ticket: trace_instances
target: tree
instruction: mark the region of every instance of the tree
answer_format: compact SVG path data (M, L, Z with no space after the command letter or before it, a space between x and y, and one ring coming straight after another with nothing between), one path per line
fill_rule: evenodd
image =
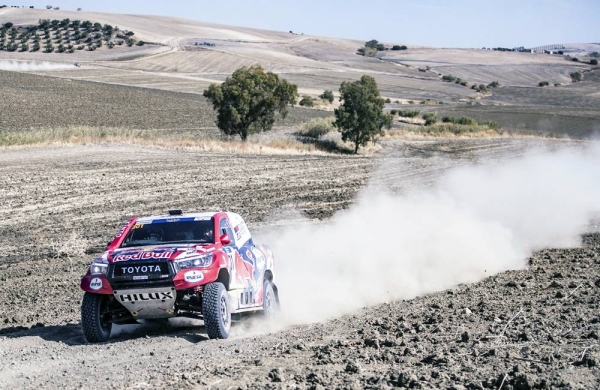
M371 48L373 49L377 49L378 44L379 44L377 40L370 40L372 41L365 42L365 47Z
M7 22L3 24L3 28L6 30L11 29L9 28L13 27L13 23L11 22Z
M598 60L596 59L591 59L590 62L591 65L598 65Z
M385 104L384 99L381 98L375 79L364 74L359 81L351 82L343 82L340 87L340 107L334 110L336 120L333 125L340 131L343 141L350 141L354 143L354 153L357 153L360 146L364 146L370 141L375 142L378 136L383 134L382 129L384 126L389 129L392 122L392 116L383 112Z
M212 102L214 109L218 112L217 119L217 126L226 136L239 135L242 141L246 141L249 134L270 130L275 122L275 116L277 112L284 119L287 115L287 105L295 104L298 94L296 85L289 83L274 73L265 71L261 66L253 66L239 68L220 85L212 83L203 95Z

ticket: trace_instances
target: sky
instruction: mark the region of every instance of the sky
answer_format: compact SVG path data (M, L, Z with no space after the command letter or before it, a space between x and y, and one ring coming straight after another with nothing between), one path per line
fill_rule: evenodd
M75 10L80 7L85 11L176 16L209 22L271 30L301 32L312 35L364 40L374 39L388 43L421 45L439 47L531 47L559 43L585 43L600 42L598 23L600 19L600 0L360 0L210 0L153 0L108 0L94 1L72 0L20 0L24 4L42 8L48 5L58 6L64 10ZM3 0L7 5L16 0Z

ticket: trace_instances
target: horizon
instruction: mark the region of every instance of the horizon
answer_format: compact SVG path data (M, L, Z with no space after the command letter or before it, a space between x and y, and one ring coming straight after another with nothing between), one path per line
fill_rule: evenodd
M382 10L382 14L387 15L390 8L399 12L399 25L380 23L379 12L375 12L375 18L364 18L364 5L357 0L342 1L336 0L323 3L313 0L308 0L301 6L295 3L281 4L272 4L267 0L257 0L251 4L234 0L226 0L215 3L182 1L175 7L163 2L143 2L136 0L125 3L110 0L97 4L83 4L74 0L65 0L51 4L65 11L75 11L81 7L82 11L157 16L179 17L192 20L234 26L286 32L291 31L308 35L364 41L373 39L387 43L446 48L517 47L535 47L552 44L596 43L600 41L593 26L600 13L600 3L588 0L577 0L570 2L558 0L513 0L489 2L485 4L472 0L449 3L438 0L408 1L400 4L387 0L374 0L370 3L373 10ZM30 0L25 7L32 5L38 9L46 9L49 1ZM311 11L320 8L318 14Z

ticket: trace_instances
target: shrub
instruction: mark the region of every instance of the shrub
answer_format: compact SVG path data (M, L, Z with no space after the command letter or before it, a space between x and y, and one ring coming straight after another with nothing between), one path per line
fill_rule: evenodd
M412 104L416 103L412 100L407 101L408 104Z
M299 103L300 106L309 107L313 107L314 105L314 99L310 96L303 96Z
M564 55L564 51L558 51L557 53L560 55Z
M24 42L21 46L21 50L22 52L29 51L29 46L25 43Z
M582 74L579 72L573 72L569 74L573 83L578 82L582 80Z
M390 114L393 116L397 115L398 111L399 110L393 109L391 111L390 109Z
M401 118L402 117L414 118L418 116L420 112L415 110L398 110L398 114Z
M138 41L136 45L138 46L142 46L146 43L145 42L141 40L139 41Z
M324 100L330 102L328 103L333 103L334 99L334 95L332 91L328 90L325 90L319 97Z
M482 121L484 122L479 122L479 125L486 126L490 128L491 129L496 130L500 129L500 126L498 122L492 121Z
M297 134L303 136L318 139L324 135L334 130L335 129L333 125L334 118L330 117L331 118L315 118L309 121L302 124Z
M451 75L444 75L442 78L443 81L450 82L454 82L457 78L455 76Z
M395 100L394 103L396 104L400 104L400 101L399 100Z
M392 50L407 50L407 46L403 45L402 46L398 45L394 45L392 48Z
M429 126L435 124L437 121L437 114L435 113L427 113L422 116L422 117L425 121L425 126Z
M357 52L360 55L362 55L366 57L374 57L377 53L378 52L376 48L365 47L363 48L359 48Z
M52 44L51 43L47 43L49 44L46 44L44 52L45 51L46 53L50 53L54 51L54 48Z
M14 43L10 43L6 46L6 50L9 52L15 52L18 48L18 46Z
M36 42L36 44L35 42L31 50L33 52L35 52L39 51L40 47L39 43Z
M127 46L132 47L134 43L134 40L130 38L126 40L126 42Z
M83 50L85 46L84 45L80 45L75 49L79 50Z
M540 81L538 84L538 86L543 87L548 86L549 84L549 82L545 81Z
M391 103L391 99L390 98L386 98L385 101L385 103L389 103L387 104Z
M571 60L574 62L579 62L579 59L577 57L573 57Z
M496 88L500 86L499 82L495 81L494 81L487 85L489 86L486 87L491 88Z
M115 45L113 42L109 42L107 46L109 50L110 49L113 49Z
M591 59L590 61L590 65L598 65L598 60L596 59Z
M455 118L453 117L446 116L442 118L442 122L446 123L450 123L464 125L476 125L477 123L474 119L466 117Z

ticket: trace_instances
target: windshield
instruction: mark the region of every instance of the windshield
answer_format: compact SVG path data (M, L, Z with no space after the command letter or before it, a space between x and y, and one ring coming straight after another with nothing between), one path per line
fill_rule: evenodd
M122 243L121 247L132 247L139 246L184 243L214 243L214 223L212 218L207 220L195 221L192 217L190 221L182 218L173 220L153 220L150 224L138 223L132 227Z

